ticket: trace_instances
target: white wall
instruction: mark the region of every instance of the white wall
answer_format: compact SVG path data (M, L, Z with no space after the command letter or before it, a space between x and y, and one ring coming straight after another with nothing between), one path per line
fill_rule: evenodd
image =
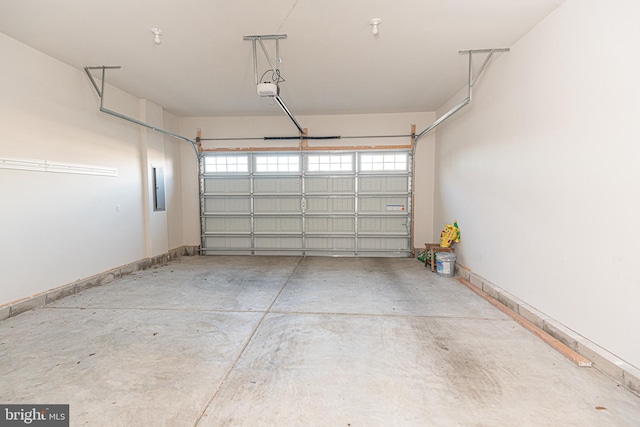
M190 147L188 143L181 142L169 136L164 136L165 172L166 205L170 208L166 211L167 221L167 228L168 248L171 249L185 245L184 241L182 201L182 169L181 146ZM174 133L178 133L178 117L165 111L163 119L163 128ZM191 168L197 168L197 164L195 160L195 155L192 151L191 156L192 164Z
M170 229L176 220L181 227L182 219L178 213L168 220L168 213L181 208L182 183L168 185L172 192L166 212L156 216L144 210L150 206L148 180L150 173L147 163L161 163L172 166L181 163L179 151L166 150L164 138L132 124L98 112L99 99L84 72L70 67L0 33L0 50L4 59L0 74L0 157L24 158L113 167L118 169L118 177L82 175L0 169L0 305L32 295L154 255L185 244ZM105 106L129 116L140 117L141 101L107 84ZM142 101L144 114L156 124L162 124L163 112L158 106Z
M310 136L407 135L411 134L411 125L415 123L418 132L434 121L435 113L413 113L325 116L295 116L302 127L307 129ZM271 117L179 118L180 134L195 138L197 129L201 129L203 138L256 138L282 136L298 136L298 131L289 118L283 114ZM425 242L431 241L433 220L434 157L435 137L430 134L419 142L416 152L416 162L415 181L416 185L415 216L415 246L421 248ZM309 146L358 146L381 145L408 145L411 138L346 139L336 140L309 140ZM204 148L253 147L281 146L296 149L299 145L299 141L254 141L203 141ZM185 219L184 230L188 241L197 241L199 230L199 224L193 214L193 210L197 205L196 194L185 201L185 212L190 212ZM185 180L197 181L197 176L184 176ZM280 111L276 104L275 111ZM261 101L256 96L256 102Z
M640 253L640 88L637 77L640 61L635 53L640 34L637 18L640 14L640 3L631 1L569 0L491 65L477 85L473 103L438 130L436 152L435 230L457 217L463 237L457 251L460 263L633 365L640 368L640 280L636 268ZM462 91L437 113L441 116L450 105L465 98Z

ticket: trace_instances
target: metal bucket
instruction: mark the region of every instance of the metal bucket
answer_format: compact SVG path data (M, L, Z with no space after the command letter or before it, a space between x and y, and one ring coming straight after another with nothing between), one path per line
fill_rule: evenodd
M455 272L455 266L456 256L454 253L440 252L436 252L436 273L441 276L449 277L453 277Z

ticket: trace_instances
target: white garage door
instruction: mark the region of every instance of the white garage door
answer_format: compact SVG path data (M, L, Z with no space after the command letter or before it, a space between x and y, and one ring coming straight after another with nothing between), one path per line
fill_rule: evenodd
M202 160L201 200L202 210L202 254L268 254L344 256L411 256L411 210L412 160L410 150L397 151L311 152L268 152L206 154Z

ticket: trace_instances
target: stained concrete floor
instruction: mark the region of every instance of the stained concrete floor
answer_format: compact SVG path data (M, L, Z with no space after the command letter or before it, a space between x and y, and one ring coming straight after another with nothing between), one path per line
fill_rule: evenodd
M546 426L640 426L640 398L595 369L577 367L452 278L438 277L413 259L262 257L184 257L160 268L138 272L107 285L91 289L0 323L0 403L70 403L72 426Z

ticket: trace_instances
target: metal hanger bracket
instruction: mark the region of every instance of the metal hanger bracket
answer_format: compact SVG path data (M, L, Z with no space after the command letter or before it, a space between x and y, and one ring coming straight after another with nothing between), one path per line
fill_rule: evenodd
M277 71L280 63L280 59L279 40L288 38L286 34L278 34L274 35L251 35L242 37L245 40L249 40L252 42L254 71L254 81L257 86L259 82L258 76L258 66L257 43L259 43L262 50L271 70ZM273 97L284 112L291 120L298 130L301 138L305 132L286 105L284 101L279 95ZM275 60L275 66L272 62L264 43L263 40L275 40L276 55Z
M511 48L496 48L494 49L487 49L465 50L459 51L459 54L464 55L468 55L468 96L460 103L444 114L421 132L416 135L416 143L423 136L432 130L471 102L473 91L473 86L484 70L494 53L499 52L509 52ZM474 75L472 60L474 54L487 54L478 72Z
M95 66L93 67L83 67L86 73L94 87L100 99L100 105L99 109L100 111L118 118L134 123L150 129L167 135L180 140L188 142L192 145L198 158L200 157L200 152L195 141L180 135L176 134L141 121L106 108L103 106L104 98L105 75L107 69L120 69L122 66ZM99 87L90 70L102 70L101 83Z

